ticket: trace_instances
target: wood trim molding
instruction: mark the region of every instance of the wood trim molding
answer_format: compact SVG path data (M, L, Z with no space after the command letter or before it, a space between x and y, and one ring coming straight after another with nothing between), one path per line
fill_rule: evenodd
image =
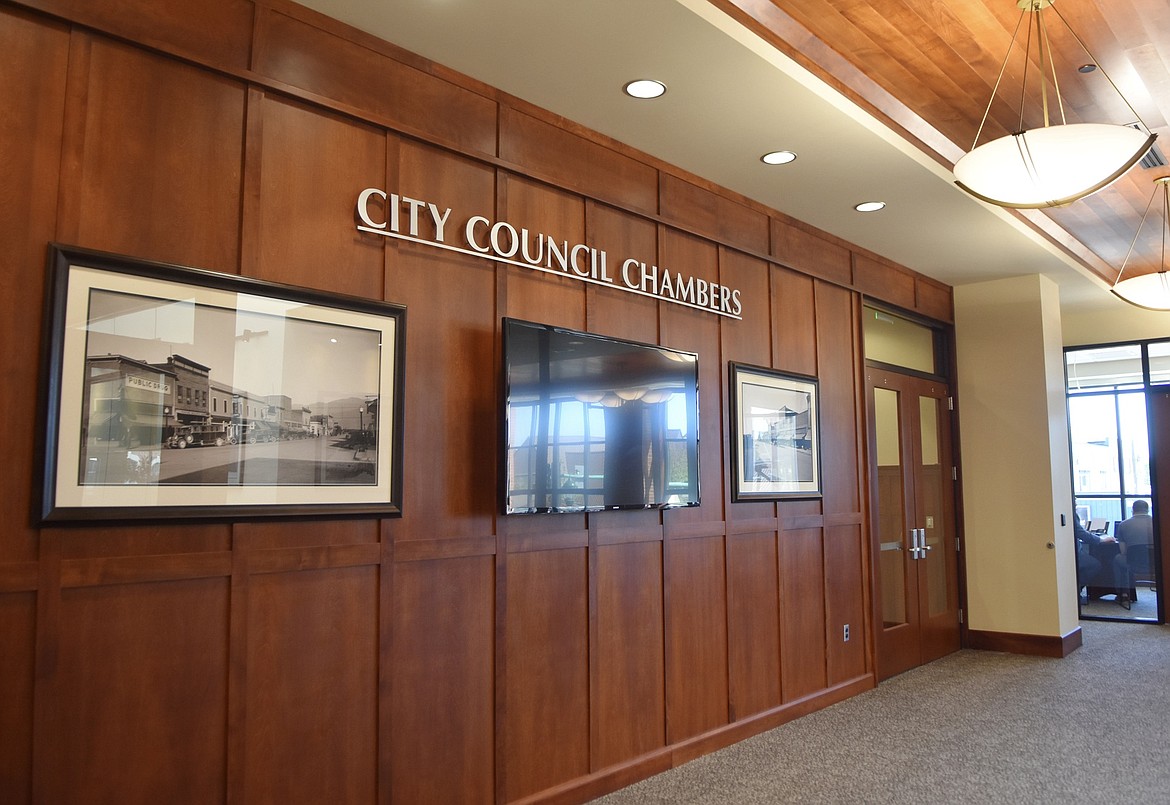
M527 805L557 803L576 803L612 792L646 778L785 724L796 719L874 688L877 684L871 673L830 687L817 693L747 717L644 755L629 761L517 800L513 805Z
M497 551L497 541L495 535L484 535L459 538L433 539L401 539L394 541L394 562L399 563L494 555Z
M1004 652L1034 656L1063 658L1082 646L1082 632L1079 626L1063 636L1045 635L1033 635L977 630L972 629L968 631L968 647L973 649Z
M171 581L230 576L232 566L232 556L228 550L202 553L149 556L128 556L62 560L60 564L60 587L65 588L90 587L162 581Z

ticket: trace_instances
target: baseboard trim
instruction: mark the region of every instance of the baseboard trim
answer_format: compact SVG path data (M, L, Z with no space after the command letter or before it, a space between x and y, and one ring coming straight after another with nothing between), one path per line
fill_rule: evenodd
M1082 646L1082 629L1078 626L1066 634L1062 636L1020 634L968 629L968 647L979 650L998 651L1019 654L1057 658L1063 658Z
M567 805L586 802L687 762L701 756L731 745L873 688L876 684L873 674L866 674L815 693L678 742L617 765L567 782L516 801L512 805Z

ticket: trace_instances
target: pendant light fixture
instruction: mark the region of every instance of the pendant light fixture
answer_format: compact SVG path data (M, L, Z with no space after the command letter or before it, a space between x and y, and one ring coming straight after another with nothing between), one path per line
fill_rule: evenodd
M1098 123L1067 123L1043 11L1050 8L1093 62L1097 62L1054 5L1055 0L1017 0L1022 12L971 150L956 162L953 170L958 185L967 192L993 205L1012 208L1038 208L1064 205L1102 189L1120 177L1142 158L1156 139L1122 95L1139 126ZM1028 21L1017 131L984 144L978 144L1025 17ZM1027 86L1034 38L1037 50L1043 126L1026 130L1024 120L1024 99ZM1060 122L1050 121L1049 82ZM1102 68L1101 73L1120 96L1120 91Z
M1170 238L1170 175L1154 180L1155 188L1112 288L1113 293L1125 301L1142 308L1161 311L1170 310L1170 277L1166 263L1167 242ZM1160 260L1156 271L1122 279L1125 270L1150 211L1161 189L1162 225L1161 229Z

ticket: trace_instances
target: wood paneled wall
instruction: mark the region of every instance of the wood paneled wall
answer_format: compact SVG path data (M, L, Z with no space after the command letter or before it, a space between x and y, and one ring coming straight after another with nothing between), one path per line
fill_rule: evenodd
M8 424L0 449L8 505L0 535L0 802L488 802L578 800L607 791L873 686L858 317L861 292L949 321L950 290L600 137L559 126L556 118L281 0L202 0L195 2L34 0L0 4L0 154L5 154L0 210L0 403ZM37 528L28 516L40 469L34 430L46 245L52 241L397 302L408 307L404 514L401 518ZM496 505L499 319L508 315L683 348L700 354L702 507L684 510L503 518ZM619 292L356 232L352 210L360 189L381 187L625 253L744 291L744 319L735 321ZM731 504L727 482L726 366L733 359L819 376L823 403L823 500Z

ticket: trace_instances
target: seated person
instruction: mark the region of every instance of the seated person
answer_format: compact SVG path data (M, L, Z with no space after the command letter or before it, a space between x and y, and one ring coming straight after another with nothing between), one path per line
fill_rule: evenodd
M1129 558L1127 554L1127 546L1143 546L1143 552L1148 552L1153 540L1153 526L1148 503L1143 500L1136 500L1132 507L1132 516L1116 525L1115 534L1121 552L1113 559L1114 580L1118 602L1126 609L1130 608L1129 591L1131 587L1131 578Z
M1113 537L1099 535L1086 530L1078 517L1074 516L1074 536L1076 544L1078 595L1102 568L1101 561L1091 554L1091 547L1106 542L1114 542Z

